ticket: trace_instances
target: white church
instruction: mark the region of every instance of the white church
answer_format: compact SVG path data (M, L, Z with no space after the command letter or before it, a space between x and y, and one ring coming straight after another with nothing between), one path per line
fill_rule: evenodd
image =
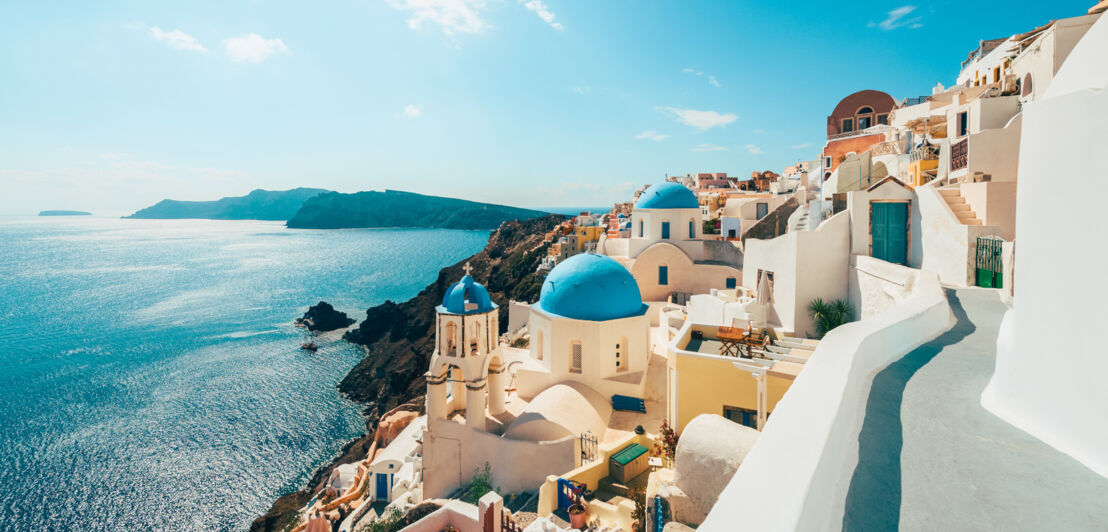
M530 308L530 350L511 350L498 346L498 308L490 299L487 291L468 274L446 291L441 305L437 307L435 348L426 377L428 422L424 440L424 498L443 497L468 483L476 471L489 464L493 484L507 491L533 490L550 475L563 473L580 465L580 437L588 433L602 441L612 418L612 395L644 398L649 355L649 319L635 278L620 263L604 255L582 254L568 258L551 271L542 287L540 300Z

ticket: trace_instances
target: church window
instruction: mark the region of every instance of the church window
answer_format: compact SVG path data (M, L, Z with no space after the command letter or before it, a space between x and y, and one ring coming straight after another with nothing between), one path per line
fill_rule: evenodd
M582 373L582 361L583 357L582 350L582 343L578 340L572 340L570 347L570 373Z

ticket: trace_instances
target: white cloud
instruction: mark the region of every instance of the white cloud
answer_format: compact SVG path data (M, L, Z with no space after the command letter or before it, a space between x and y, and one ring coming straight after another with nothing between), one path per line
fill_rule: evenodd
M690 151L697 152L727 151L726 147L710 144L701 144L694 147L690 148Z
M795 150L799 149L803 149L811 147L811 143L803 143L801 144L791 145L790 148Z
M540 0L519 0L526 8L534 12L545 22L555 29L560 31L565 29L561 23L555 22L555 14Z
M668 135L658 133L652 130L647 130L635 136L636 139L642 139L656 141L660 141L668 138Z
M688 74L692 74L701 77L705 76L704 72L697 70L693 68L684 68L681 72ZM714 87L719 88L721 87L721 85L715 76L708 74L708 83Z
M764 134L765 132L764 130L760 129L757 129L753 130L753 133L758 134Z
M889 31L900 27L907 26L913 29L923 27L922 17L907 17L918 8L915 6L905 5L889 11L886 19L878 23L871 21L868 24L869 27L878 27L883 31Z
M577 86L570 89L575 93L579 95L583 95L591 92L591 86Z
M413 104L410 104L405 107L403 111L403 115L410 118L417 118L421 116L421 107Z
M280 38L266 39L254 33L226 39L222 41L229 56L233 61L259 63L275 53L288 53L289 49Z
M411 29L419 29L425 21L438 26L445 35L452 35L458 33L477 34L489 26L480 16L480 12L486 5L485 0L387 0L393 8L410 12L411 16L406 20Z
M164 43L172 48L180 50L194 51L204 53L208 52L207 48L200 44L198 40L190 35L185 33L178 29L167 31L162 30L158 26L150 27L149 35L157 41Z
M757 146L753 144L749 144L745 146L747 152L753 155L760 155L765 154L763 150Z
M725 126L737 120L738 116L732 113L721 113L711 110L704 111L671 107L660 107L656 109L667 114L674 116L677 121L683 124L696 128L701 131L715 127Z

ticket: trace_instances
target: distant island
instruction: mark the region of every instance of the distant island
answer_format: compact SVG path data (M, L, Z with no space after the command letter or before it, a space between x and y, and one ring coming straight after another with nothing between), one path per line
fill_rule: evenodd
M70 210L45 210L38 213L38 216L87 216L92 214L90 212Z
M255 190L245 196L227 197L213 201L182 201L169 199L163 200L152 206L140 210L124 218L145 219L188 219L249 220L288 220L294 216L306 199L329 191L323 189L307 188L297 188L283 191Z
M506 221L531 219L547 215L541 211L391 190L382 192L370 191L347 194L332 192L318 195L307 200L285 225L290 228L319 229L357 228L437 228L494 230Z

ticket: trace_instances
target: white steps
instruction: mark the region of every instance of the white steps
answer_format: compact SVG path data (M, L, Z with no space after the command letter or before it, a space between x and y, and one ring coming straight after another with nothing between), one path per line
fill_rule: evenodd
M960 188L940 188L938 191L953 212L959 223L965 225L980 226L984 224L977 216L960 192Z

